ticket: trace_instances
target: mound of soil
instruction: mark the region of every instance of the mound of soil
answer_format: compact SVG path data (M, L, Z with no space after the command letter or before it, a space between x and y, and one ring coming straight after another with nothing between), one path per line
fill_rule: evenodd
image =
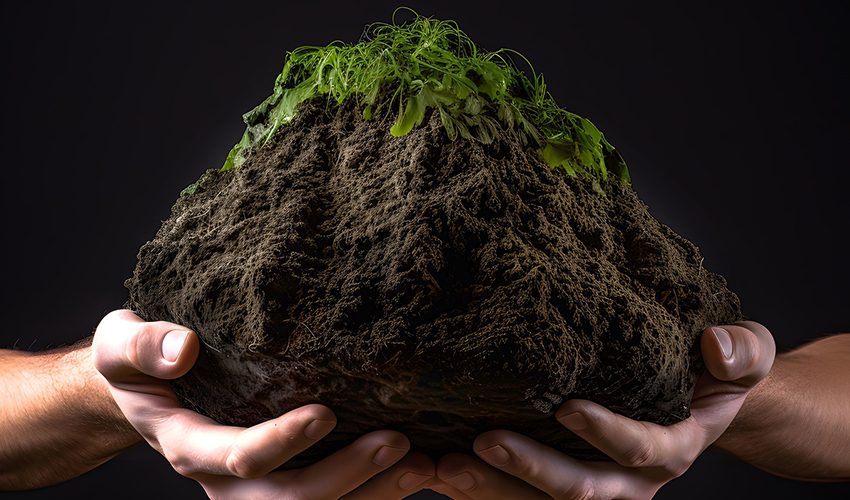
M630 417L668 424L684 419L701 366L697 339L704 327L741 320L740 304L721 276L706 271L696 247L654 219L632 189L617 179L601 182L602 195L588 182L547 166L508 129L491 145L448 139L436 113L404 138L389 135L394 116L390 112L366 122L353 102L331 107L321 100L304 103L293 122L280 128L271 142L234 170L207 172L194 194L179 198L154 240L141 247L127 306L147 320L167 320L193 328L205 342L196 367L172 385L183 405L225 424L249 426L310 402L326 403L338 416L339 425L328 437L286 465L291 468L311 463L373 429L390 428L405 432L415 448L436 454L469 450L476 434L495 427L515 430L582 459L602 456L552 418L558 404L569 398L588 398Z

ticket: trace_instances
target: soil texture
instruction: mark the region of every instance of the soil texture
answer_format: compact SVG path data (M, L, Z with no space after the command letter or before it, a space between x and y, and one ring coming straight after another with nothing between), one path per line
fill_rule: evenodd
M326 403L339 418L332 434L285 465L292 468L309 464L372 430L388 428L405 432L414 448L436 455L452 451L470 452L475 435L495 427L514 430L582 459L604 458L552 417L559 404L569 398L587 398L633 418L668 424L687 418L694 385L701 371L698 336L705 327L741 320L740 303L721 276L707 271L695 246L653 218L633 190L619 179L601 182L602 195L587 181L549 167L508 128L490 145L448 138L436 113L403 138L389 135L395 113L386 111L367 121L353 100L334 107L318 100L303 104L295 118L237 169L205 173L195 194L179 198L154 239L143 246L129 287L128 307L147 320L166 320L193 328L205 343L195 368L172 385L183 405L225 424L250 426L308 403Z

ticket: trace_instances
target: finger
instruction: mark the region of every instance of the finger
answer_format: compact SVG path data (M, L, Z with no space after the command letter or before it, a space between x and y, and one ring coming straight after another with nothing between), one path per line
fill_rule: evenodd
M93 343L93 351L95 366L111 384L144 383L149 381L147 375L160 379L173 379L183 375L193 366L199 351L199 341L195 333L184 327L172 323L162 322L146 322L128 310L118 310L106 315L97 327Z
M260 477L275 469L328 434L336 424L336 418L327 407L315 403L295 409L282 416L248 428L225 426L203 416L182 408L175 408L172 415L150 433L156 437L160 450L178 472L186 476L193 477L199 473L229 475L245 478Z
M219 475L199 474L192 477L202 484L210 497L239 498L281 498L337 499L350 492L401 459L409 448L409 442L405 436L395 431L377 431L361 437L350 445L315 464L303 469L274 472L253 481Z
M703 359L707 368L697 383L691 404L691 421L695 422L704 432L705 440L709 444L715 440L724 432L740 409L749 391L766 376L772 366L775 355L775 342L767 329L758 323L748 321L736 324L710 328L704 331L700 340Z
M485 461L500 470L525 481L532 486L557 499L588 498L632 498L644 496L650 497L652 492L650 483L636 473L637 469L625 469L619 465L611 463L583 463L529 438L509 431L498 430L484 433L476 438L473 447L476 453ZM496 446L502 449L505 453L501 452ZM438 464L438 476L440 471Z
M291 411L279 418L256 425L240 432L230 449L226 461L227 469L239 477L248 478L260 477L275 469L306 449L325 436L336 426L336 418L330 409L322 405L314 404L301 407Z
M550 500L550 496L519 478L497 469L479 458L462 454L453 453L443 456L437 466L437 475L441 480L454 488L466 498L474 500L507 499ZM484 450L482 456L487 456L491 458L497 463L503 464L507 452L496 444L496 451L492 447ZM449 495L455 498L460 495Z
M709 328L704 331L701 338L701 348L705 364L711 374L719 380L731 382L747 391L764 378L771 368L775 355L775 343L772 336L764 326L754 322L748 321L736 324Z
M676 477L685 471L707 445L705 431L691 419L680 422L670 426L663 426L648 422L634 420L612 412L603 406L584 400L570 400L562 405L556 413L556 419L573 432L620 464L627 467L660 467L669 472L668 480Z
M317 463L302 470L298 477L297 483L304 497L320 499L331 498L336 499L348 493L365 482L370 478L401 460L410 448L409 439L397 431L381 430L363 436L350 445Z
M397 500L402 499L422 489L424 485L436 476L436 466L428 456L422 453L413 452L407 454L404 458L386 470L376 475L354 490L342 497L342 500Z

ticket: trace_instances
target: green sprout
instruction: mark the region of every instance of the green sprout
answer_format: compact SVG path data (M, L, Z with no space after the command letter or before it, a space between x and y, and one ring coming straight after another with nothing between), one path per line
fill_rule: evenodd
M288 53L282 72L276 79L273 94L243 117L248 129L229 153L222 170L228 170L243 163L254 150L266 144L278 129L292 120L300 103L321 96L338 104L353 96L363 108L363 119L370 120L382 105L398 106L398 117L389 132L400 138L420 125L428 109L438 112L444 129L451 141L460 137L486 144L491 143L499 132L498 121L516 131L523 145L535 149L549 166L563 168L568 174L591 180L596 191L601 192L598 181L607 179L610 174L630 184L628 170L623 159L591 122L558 106L547 89L542 75L538 75L522 55L505 48L491 53L481 49L452 21L441 21L422 17L412 11L416 19L403 24L390 23L375 23L368 27L363 41L353 45L336 41L325 47L299 47ZM511 60L509 53L522 57L531 68L532 78L528 78ZM379 92L393 91L391 99L378 102ZM197 188L195 184L183 191L190 194Z

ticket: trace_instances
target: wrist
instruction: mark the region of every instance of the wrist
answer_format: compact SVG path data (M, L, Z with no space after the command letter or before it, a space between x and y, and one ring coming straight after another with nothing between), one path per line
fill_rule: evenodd
M141 438L126 420L113 400L105 379L95 370L91 356L91 347L76 346L44 353L4 350L0 351L0 391L4 400L11 402L0 407L0 489L24 489L45 486L69 479L90 470L140 442Z
M95 433L112 445L108 447L118 449L109 458L140 442L142 438L127 420L112 397L108 382L95 368L89 338L88 345L61 353L56 362L56 368L60 372L64 386L62 391L67 422L72 422L88 433Z
M761 469L787 478L813 481L846 480L850 477L850 452L835 443L846 442L850 404L846 397L846 387L850 387L850 375L845 367L850 351L850 336L839 335L821 339L777 357L772 369L765 379L750 392L741 409L726 432L715 442L715 446Z
M775 376L784 369L778 356L771 370L765 378L750 391L747 395L741 408L729 426L719 438L714 442L713 446L747 461L748 456L759 453L757 441L752 438L761 434L774 425L772 420L773 414L769 409L780 402L779 394L782 390L779 386L782 378Z

